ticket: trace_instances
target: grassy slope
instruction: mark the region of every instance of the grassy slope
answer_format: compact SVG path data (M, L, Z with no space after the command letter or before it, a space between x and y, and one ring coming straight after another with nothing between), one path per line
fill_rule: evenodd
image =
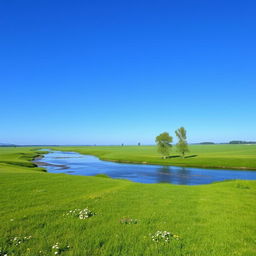
M36 168L23 166L36 154L28 148L8 149L0 148L0 224L0 245L9 255L22 256L52 255L51 246L56 242L70 245L70 249L61 255L87 256L99 255L118 256L176 255L205 256L226 256L238 255L251 256L255 255L256 225L256 181L232 181L200 186L179 186L164 184L140 184L122 180L94 177L83 177L61 174L53 174L41 172ZM181 241L173 241L168 244L157 244L151 240L150 235L158 230L167 230L182 237ZM91 208L97 215L85 220L64 217L62 214L73 208ZM17 236L28 236L32 234L32 239L17 246L8 243L8 239ZM124 216L139 219L139 224L133 225L123 225L118 222ZM15 165L10 164L13 159ZM8 164L2 162L8 160ZM22 165L18 166L19 161ZM43 253L39 254L40 249Z
M177 157L178 158L161 159L154 146L115 146L107 147L109 146L86 147L58 147L54 149L58 149L70 151L74 151L86 154L92 154L97 156L104 160L118 161L123 162L131 162L142 163L144 162L153 164L170 165L194 167L215 168L251 169L256 169L256 145L190 145L190 152L188 156L197 155L196 157L191 157L184 159ZM178 155L173 149L172 156Z

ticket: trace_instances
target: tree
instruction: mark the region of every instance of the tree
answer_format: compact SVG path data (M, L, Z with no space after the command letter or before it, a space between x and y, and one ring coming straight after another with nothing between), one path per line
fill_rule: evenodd
M179 140L177 144L176 145L178 151L182 154L182 158L184 158L186 152L189 152L187 140L186 131L184 127L181 127L175 131L175 133Z
M164 160L167 156L169 156L170 151L172 146L173 137L168 134L170 133L166 132L163 132L155 138L155 141L157 145L157 149L159 153L163 156Z

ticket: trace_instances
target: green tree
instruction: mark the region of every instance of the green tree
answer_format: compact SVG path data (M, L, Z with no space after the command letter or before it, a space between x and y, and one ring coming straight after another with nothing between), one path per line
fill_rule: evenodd
M187 140L186 131L184 127L181 127L175 131L176 136L177 136L179 141L178 142L176 145L178 152L180 152L182 154L182 158L184 158L186 152L189 152Z
M173 137L168 134L170 133L166 132L163 132L155 138L155 141L157 145L157 149L159 153L163 156L164 160L167 156L169 156L170 151L172 146Z

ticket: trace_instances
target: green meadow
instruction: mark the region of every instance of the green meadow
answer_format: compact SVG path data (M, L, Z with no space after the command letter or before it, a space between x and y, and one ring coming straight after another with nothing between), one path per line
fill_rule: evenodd
M142 184L102 177L75 176L64 174L53 174L45 172L40 168L35 167L31 160L38 155L35 148L0 148L0 204L0 255L25 256L51 255L98 256L125 256L170 255L209 256L256 255L256 181L228 181L208 185L192 186L165 184ZM237 164L236 158L240 159L246 167L254 168L253 161L253 154L256 146L226 146L193 146L193 153L199 155L197 161L194 157L183 160L190 165L202 163L206 164L212 158L214 165L221 162L220 156L223 151L223 159L232 166L243 167ZM163 163L152 147L78 147L71 150L96 155L104 159L122 161L127 160L141 162ZM96 215L81 220L78 216L66 215L70 210L81 209L87 208ZM157 231L169 231L168 240L153 241L153 237ZM182 163L181 159L167 159L168 163L174 161L177 166ZM63 151L72 149L62 147Z
M55 147L56 150L73 151L81 153L94 155L103 160L122 162L145 163L151 164L170 165L192 167L231 169L256 169L256 145L233 145L225 144L221 145L189 145L190 151L183 160L176 151L174 146L171 152L171 157L163 160L158 153L155 146L109 146L67 147Z
M0 256L256 256L256 66L256 0L252 1L148 1L24 0L0 0L0 58L0 111Z

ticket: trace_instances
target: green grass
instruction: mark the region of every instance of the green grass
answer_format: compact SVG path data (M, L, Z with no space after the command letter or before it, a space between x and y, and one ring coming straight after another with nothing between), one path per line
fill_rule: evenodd
M89 256L154 256L158 255L167 256L234 256L239 255L252 256L256 254L255 242L256 238L256 181L232 181L200 186L182 186L167 184L142 184L102 177L75 176L63 174L52 174L44 172L30 165L30 160L37 155L33 148L0 148L0 248L10 256L24 256L53 255L52 246L57 242L64 246L69 245L70 249L60 255ZM95 212L95 216L84 220L62 216L69 210L86 207ZM157 230L168 231L180 236L181 240L173 240L168 243L157 243L152 241L151 237ZM9 240L15 237L31 236L31 239L16 246ZM139 219L138 224L120 224L120 219L124 217Z
M83 154L91 154L99 157L100 159L121 162L145 163L152 164L169 165L193 167L231 169L256 169L256 145L191 145L189 154L187 154L187 158L182 159L177 152L176 153L174 148L170 156L179 156L166 159L161 159L161 156L158 154L155 146L112 146L80 147L55 147L55 149L79 152Z

